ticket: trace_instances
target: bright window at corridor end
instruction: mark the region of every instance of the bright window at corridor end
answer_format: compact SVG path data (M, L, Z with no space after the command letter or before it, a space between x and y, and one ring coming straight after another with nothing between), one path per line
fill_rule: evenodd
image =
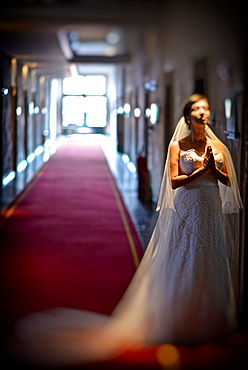
M105 75L86 75L85 76L69 77L64 78L63 83L63 93L62 108L63 126L67 127L70 125L75 125L79 127L105 127L107 123L107 108L106 85L107 83Z

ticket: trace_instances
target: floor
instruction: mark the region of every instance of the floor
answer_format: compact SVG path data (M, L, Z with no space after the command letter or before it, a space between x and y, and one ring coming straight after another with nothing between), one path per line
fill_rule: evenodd
M107 137L101 137L101 144L110 168L125 203L142 244L144 250L146 249L156 222L158 214L156 211L156 204L151 202L144 202L138 199L138 175L136 170L135 172L136 163L131 166L127 156L116 151L116 145Z
M143 202L138 199L138 175L136 169L136 164L131 163L128 157L122 153L117 152L116 148L116 144L110 137L98 134L88 134L88 140L92 142L92 144L97 143L101 145L105 154L107 162L114 177L117 185L121 193L126 206L129 212L143 248L145 250L147 246L157 219L156 204L149 202ZM25 188L32 179L34 174L44 165L44 161L48 160L55 150L50 148L48 150L36 156L32 162L27 164L26 168L22 171L16 173L16 177L2 189L1 200L0 204L2 210L9 206L20 192ZM66 139L66 135L59 138L56 144L58 148Z

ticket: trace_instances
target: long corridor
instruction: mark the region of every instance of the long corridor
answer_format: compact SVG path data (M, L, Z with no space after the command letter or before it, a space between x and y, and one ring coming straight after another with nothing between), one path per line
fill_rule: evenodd
M234 182L236 195L240 192L243 208L238 214L224 214L224 234L231 279L237 308L238 329L225 342L204 344L190 347L162 343L133 350L113 360L98 364L100 369L185 370L247 370L248 335L248 230L247 226L248 210L248 121L247 24L245 2L240 0L208 1L197 2L190 0L9 0L0 4L0 181L0 293L1 337L5 338L18 319L30 313L59 306L92 311L110 315L125 292L146 250L158 218L157 205L170 141L180 119L185 112L185 102L196 93L208 102L209 118L206 124L230 152L237 178ZM10 357L1 357L0 367L7 370L31 370ZM158 277L157 281L175 281L174 296L178 299L182 280L180 269L175 279ZM206 259L202 258L204 267L198 272L205 282L210 282ZM209 244L209 210L203 218L208 229L204 240ZM185 308L180 299L180 313L173 317L184 317ZM197 237L202 234L200 226L195 234L190 227L190 235ZM220 284L208 283L212 287L224 291ZM169 289L157 289L162 298ZM151 303L155 308L159 300L152 299L148 288ZM209 299L206 304L213 310L213 300ZM186 339L193 331L184 329ZM191 226L191 220L183 218L184 223ZM191 296L196 296L195 288L190 288ZM170 244L162 241L161 250ZM181 297L188 297L183 287ZM203 289L199 289L199 297L205 294ZM178 168L180 173L180 156L178 152ZM190 299L189 310L195 306ZM182 234L178 232L181 245ZM222 303L217 293L217 302ZM187 259L190 253L183 253ZM216 271L221 272L218 263Z
M98 311L105 314L110 314L123 294L137 266L142 255L141 245L108 167L99 143L88 136L82 136L78 139L70 138L65 141L51 160L45 165L12 206L4 212L6 217L2 219L3 245L1 263L2 281L6 281L4 294L6 307L6 314L11 316L10 320L18 318L32 311L44 309L53 306L72 306L76 308Z

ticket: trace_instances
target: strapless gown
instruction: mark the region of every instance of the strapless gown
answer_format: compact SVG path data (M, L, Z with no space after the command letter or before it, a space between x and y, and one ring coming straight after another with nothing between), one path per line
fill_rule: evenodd
M165 343L187 345L193 345L209 341L219 340L236 327L236 308L230 275L225 244L221 206L221 201L218 184L210 170L191 183L176 190L175 201L175 210L167 209L158 218L159 228L156 226L141 263L124 296L110 317L88 312L61 308L39 313L32 314L17 323L14 334L8 344L8 351L24 362L54 365L70 365L104 359L114 356L131 347L142 346L151 343ZM201 165L205 155L192 149L180 152L180 170L182 174L190 174ZM216 166L223 168L223 156L220 152L214 154Z
M172 213L167 239L166 253L163 257L165 286L162 294L163 298L163 308L160 312L159 322L157 322L159 335L165 342L181 344L192 344L212 340L221 336L226 331L234 329L236 324L235 313L236 308L225 244L221 199L218 184L210 170L189 184L178 189L175 198L175 204L176 212ZM204 158L204 153L197 153L194 149L180 152L180 169L182 174L189 174L202 165ZM216 166L221 170L224 163L222 153L214 154Z

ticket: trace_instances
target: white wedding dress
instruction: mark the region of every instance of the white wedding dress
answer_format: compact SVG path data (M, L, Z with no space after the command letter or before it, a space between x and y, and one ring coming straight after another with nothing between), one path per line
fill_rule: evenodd
M178 344L194 344L206 341L217 339L226 332L235 328L236 323L235 316L235 304L227 257L224 237L222 207L218 183L210 170L189 184L178 189L174 201L176 211L173 214L163 257L164 273L163 309L160 313L160 326L162 330L159 336L166 342ZM180 153L180 163L181 173L188 175L202 165L205 153L198 153L193 149ZM225 161L220 152L214 154L216 166L221 170Z
M162 209L146 252L136 273L124 296L111 316L107 317L99 314L62 308L30 315L17 323L14 335L8 343L8 350L22 361L52 366L69 365L110 358L128 349L153 343L163 343L193 345L205 342L219 340L236 327L236 309L225 246L221 197L218 182L209 170L188 185L176 190L174 201L175 209ZM202 164L205 155L192 149L180 152L180 167L182 173L189 174ZM221 152L214 152L215 163L221 170L224 158Z

